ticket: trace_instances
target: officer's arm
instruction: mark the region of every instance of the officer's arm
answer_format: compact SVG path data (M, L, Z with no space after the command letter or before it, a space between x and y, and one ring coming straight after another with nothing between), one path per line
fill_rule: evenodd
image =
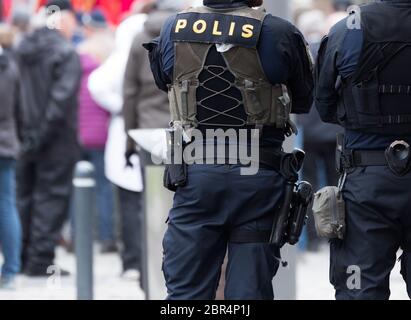
M293 104L292 105L292 113L299 114L308 113L312 107L313 99L314 80L313 75L313 61L307 44L301 33L296 28L291 36L289 50L288 48L289 61L291 65L291 73L287 84L291 92Z
M321 119L325 122L334 123L338 123L337 118L337 112L338 92L336 86L338 75L338 71L336 65L337 55L338 51L332 34L330 37L325 37L322 42L319 51L315 71L316 84L315 91L315 105L320 115Z
M174 46L171 40L171 30L175 20L175 16L172 16L167 20L162 29L160 36L144 46L149 52L150 63L152 72L157 86L162 90L166 92L168 91L167 85L171 83L172 74L174 61Z

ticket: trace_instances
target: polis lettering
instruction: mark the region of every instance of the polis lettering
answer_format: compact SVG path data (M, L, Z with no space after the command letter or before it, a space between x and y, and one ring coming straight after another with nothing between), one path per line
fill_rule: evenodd
M176 23L175 30L177 34L181 31L187 28L191 28L194 33L199 34L203 34L209 30L211 30L211 34L214 36L222 36L226 32L230 36L234 36L235 32L239 26L235 21L231 22L228 30L222 30L220 27L220 21L217 20L213 21L212 25L208 24L207 21L202 19L194 21L190 27L187 19L178 19ZM245 24L240 26L242 31L241 36L242 38L247 39L252 38L254 34L254 26L250 24Z

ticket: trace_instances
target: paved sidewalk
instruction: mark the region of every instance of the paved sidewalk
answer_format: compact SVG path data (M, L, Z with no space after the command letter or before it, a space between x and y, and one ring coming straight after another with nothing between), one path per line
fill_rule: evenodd
M325 245L319 253L300 253L297 266L297 298L303 300L334 300L334 292L332 287L328 281L328 258L329 256L327 247ZM96 250L94 263L95 279L95 299L100 300L140 300L144 299L144 294L135 283L120 278L121 268L121 262L118 256L114 254L106 255L97 254ZM72 300L76 298L75 276L64 278L59 281L56 277L37 279L31 279L20 275L18 281L18 290L14 291L0 291L0 300L8 299L11 300ZM408 300L404 282L399 272L399 265L398 262L392 275L391 282L392 299L397 300ZM63 250L59 248L57 258L58 265L72 272L75 272L75 260L73 255L67 253Z
M72 276L59 279L58 277L52 276L48 278L30 278L23 276L18 276L18 290L14 291L0 291L0 300L72 300L76 299L76 279L74 275L75 269L75 257L71 254L66 253L63 249L59 249L57 253L57 262L59 266L68 271L72 272ZM113 254L105 255L95 254L94 263L94 285L95 283L94 291L95 299L100 300L140 300L144 299L144 293L139 287L137 283L127 280L121 278L121 261L117 254Z

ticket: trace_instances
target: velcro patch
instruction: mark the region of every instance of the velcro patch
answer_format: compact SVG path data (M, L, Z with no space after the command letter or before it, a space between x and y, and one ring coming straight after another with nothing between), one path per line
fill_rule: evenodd
M256 47L258 43L262 27L262 23L260 20L248 17L239 16L214 13L185 13L177 15L172 31L172 41L205 43L228 44L252 48Z

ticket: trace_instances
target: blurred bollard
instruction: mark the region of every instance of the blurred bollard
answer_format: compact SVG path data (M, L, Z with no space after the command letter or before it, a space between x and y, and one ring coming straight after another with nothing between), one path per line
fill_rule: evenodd
M75 229L75 240L74 238L77 270L77 300L93 300L93 211L93 204L95 184L94 173L94 168L92 164L86 161L82 161L77 163L75 170L73 182L74 188Z

